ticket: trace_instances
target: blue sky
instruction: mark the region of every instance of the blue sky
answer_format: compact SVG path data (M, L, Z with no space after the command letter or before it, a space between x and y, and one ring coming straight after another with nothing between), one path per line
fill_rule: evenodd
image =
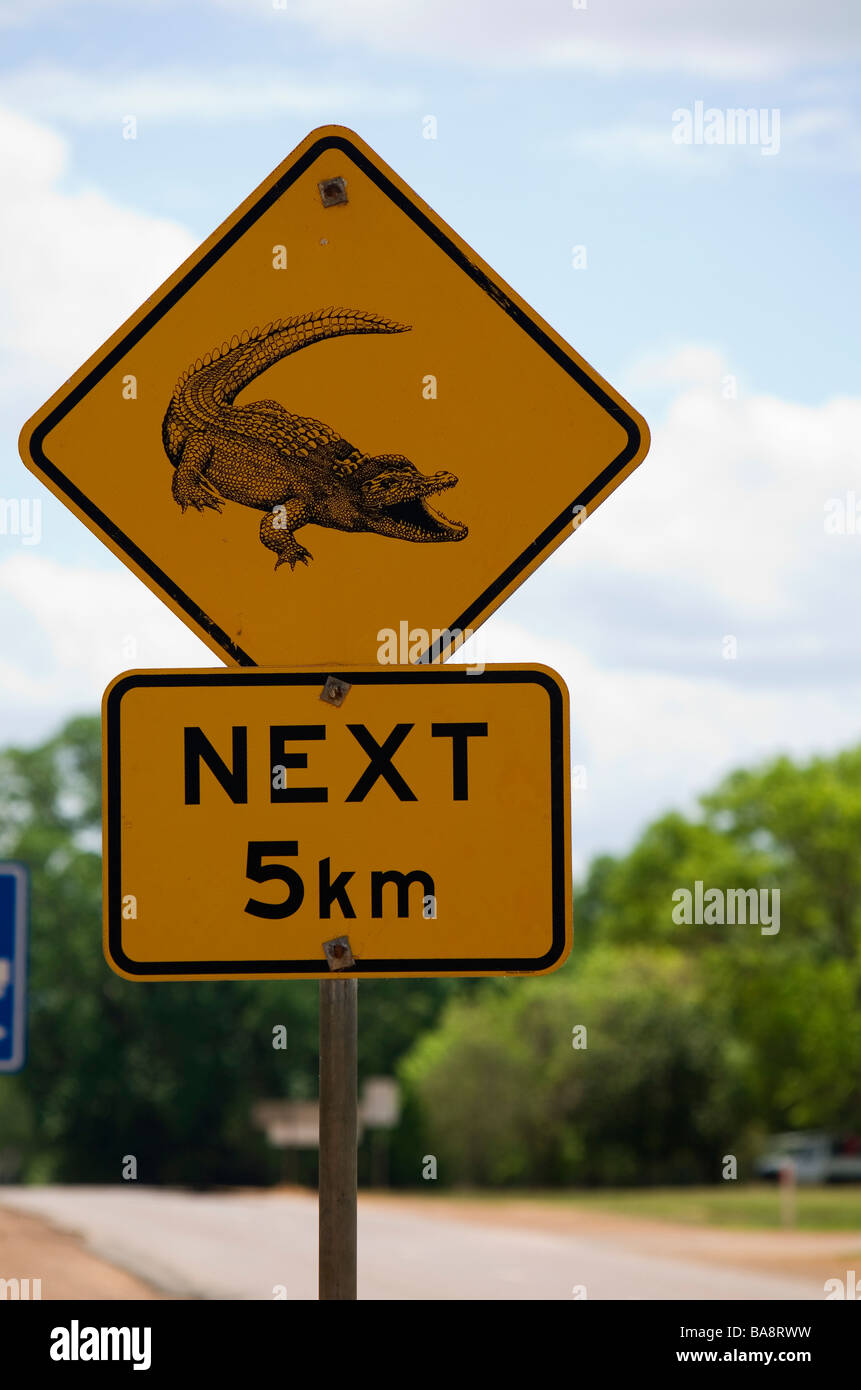
M40 543L0 533L0 726L3 742L41 738L68 713L93 708L107 679L128 665L211 664L211 655L21 468L15 441L24 420L314 126L337 121L356 129L478 252L648 417L654 437L650 459L474 639L483 660L546 660L569 679L575 714L575 761L586 768L586 787L577 793L577 864L599 849L621 849L652 814L688 800L729 768L785 749L800 755L861 739L857 605L861 534L825 531L827 503L861 493L858 341L861 12L842 1L730 0L719 6L629 0L516 4L501 0L285 0L128 0L0 1L0 383L0 498L42 498ZM779 112L779 146L675 143L673 113L696 104ZM437 140L422 138L424 116L438 119ZM586 268L572 268L572 246L586 246ZM121 138L125 116L136 116L137 139Z

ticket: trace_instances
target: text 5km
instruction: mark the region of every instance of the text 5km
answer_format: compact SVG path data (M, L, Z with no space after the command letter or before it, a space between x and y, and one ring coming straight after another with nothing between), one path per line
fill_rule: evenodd
M295 857L299 852L298 841L253 841L248 844L246 876L254 882L261 883L276 880L284 884L288 891L286 899L274 904L251 898L246 904L244 911L256 917L273 920L286 918L297 912L305 900L305 884L299 872L291 866L283 863L264 864L264 859ZM414 885L420 888L419 906L423 917L436 918L436 900L434 880L425 870L415 869L407 873L391 870L370 872L370 918L383 918L383 889L388 885L396 890L397 916L402 918L410 916L410 888ZM320 918L330 918L333 905L337 905L344 918L356 918L356 912L347 890L348 883L354 876L355 870L345 870L333 876L330 857L318 861L316 915Z
M184 728L184 776L186 805L199 805L201 796L201 764L205 764L233 804L248 804L248 730L246 726L233 726L230 764L225 760L198 725ZM304 803L329 801L329 792L326 786L302 786L288 784L288 770L308 768L309 754L304 751L287 751L289 744L326 740L328 728L322 725L272 725L269 729L269 759L266 779L271 803ZM367 766L343 800L360 803L381 777L400 801L418 801L417 796L394 765L394 756L415 725L399 722L380 743L363 724L349 724L344 727L368 757ZM487 722L446 722L430 724L431 739L450 740L452 801L469 800L469 744L471 739L488 737Z

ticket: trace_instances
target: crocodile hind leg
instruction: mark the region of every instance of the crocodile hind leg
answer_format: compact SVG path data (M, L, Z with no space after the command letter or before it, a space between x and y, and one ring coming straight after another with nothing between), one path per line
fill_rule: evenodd
M212 457L212 445L203 432L189 436L184 445L172 479L172 492L174 500L181 506L183 513L190 505L200 511L210 507L220 513L222 504L217 494L205 477L205 471Z
M276 569L284 563L289 563L292 572L297 562L307 563L312 557L309 551L295 538L294 531L308 520L306 506L298 500L292 499L275 507L264 515L260 525L260 538L264 546L277 553Z

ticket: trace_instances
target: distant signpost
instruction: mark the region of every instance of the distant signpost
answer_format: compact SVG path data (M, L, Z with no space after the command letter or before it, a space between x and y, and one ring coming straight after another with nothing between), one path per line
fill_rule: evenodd
M390 1129L397 1126L400 1116L400 1087L396 1078L384 1076L366 1078L364 1083L360 1103L360 1115L366 1126L375 1129Z
M252 1107L252 1117L256 1125L263 1129L269 1142L277 1148L317 1149L319 1145L319 1101L282 1100L260 1101Z
M12 862L0 863L0 1072L12 1073L20 1071L24 1067L26 1052L28 900L28 877L25 865Z

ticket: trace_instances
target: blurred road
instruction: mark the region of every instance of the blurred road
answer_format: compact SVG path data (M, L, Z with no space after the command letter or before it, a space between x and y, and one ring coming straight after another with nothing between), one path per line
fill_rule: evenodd
M744 1269L746 1242L770 1242L779 1253L782 1233L681 1232L679 1227L640 1226L640 1237L628 1236L623 1222L599 1223L567 1213L560 1217L545 1209L530 1227L531 1213L520 1204L521 1219L508 1222L489 1209L434 1202L373 1195L359 1201L359 1297L377 1300L569 1300L575 1286L586 1285L588 1299L653 1300L823 1299L823 1282L817 1274L780 1274L777 1258L775 1271ZM93 1252L172 1296L223 1299L272 1299L280 1285L289 1300L316 1299L316 1201L313 1195L290 1191L206 1195L128 1185L115 1187L39 1188L0 1187L0 1206L39 1215L62 1228L80 1233Z

